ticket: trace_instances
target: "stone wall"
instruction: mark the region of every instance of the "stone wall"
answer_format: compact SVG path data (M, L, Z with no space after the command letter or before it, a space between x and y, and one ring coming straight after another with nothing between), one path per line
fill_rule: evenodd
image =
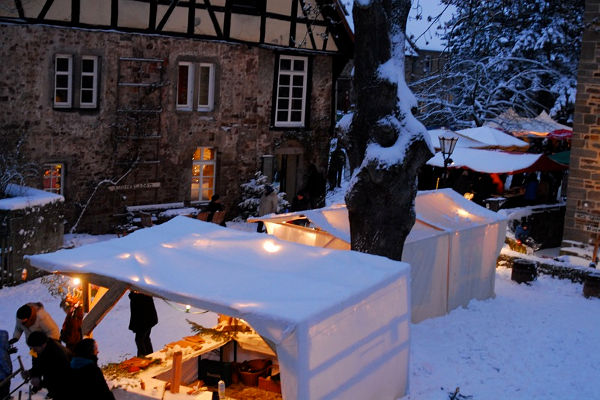
M22 281L22 273L24 268L28 269L27 274L28 279L39 275L39 271L32 269L23 256L28 255L51 252L61 248L63 244L64 222L63 203L57 201L43 205L14 210L0 210L0 251L2 255L0 286L16 284Z
M36 163L61 162L65 166L64 192L67 229L75 223L82 209L86 208L77 230L93 233L109 232L118 222L114 216L122 212L126 206L180 202L189 203L193 151L200 146L214 147L217 151L217 170L216 189L232 216L240 194L240 184L246 181L261 167L261 155L278 153L278 149L291 148L302 156L298 174L301 178L311 162L325 175L327 163L329 137L332 132L332 56L310 54L312 73L310 80L309 121L307 129L286 130L271 128L271 118L274 72L276 54L274 50L238 44L161 36L61 28L46 26L0 24L0 57L3 61L3 72L0 76L0 129L16 133L25 132L28 140L25 152ZM153 141L119 141L115 133L119 124L117 112L118 102L119 61L120 57L162 58L164 68L161 85L157 90L162 111L157 122L160 138ZM63 110L53 108L53 57L58 53L100 56L99 107L93 110L75 109ZM215 110L207 113L176 111L175 106L178 61L190 59L210 61L216 65ZM108 191L108 181L121 177L130 168L121 160L138 152L151 158L157 156L159 163L140 164L118 184L136 184L157 181L161 187L154 188ZM41 177L27 183L34 187L41 187Z
M578 223L575 219L575 212L582 211L588 213L600 213L600 64L600 34L599 30L600 8L600 0L586 0L585 21L585 30L583 36L581 54L578 71L578 81L571 150L570 169L568 188L567 206L563 239L587 243L592 237L592 233L585 231L585 224Z

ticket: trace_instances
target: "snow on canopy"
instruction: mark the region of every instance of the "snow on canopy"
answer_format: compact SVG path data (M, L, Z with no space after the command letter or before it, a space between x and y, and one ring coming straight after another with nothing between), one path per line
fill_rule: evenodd
M5 210L12 210L23 209L36 206L41 206L56 202L64 202L64 197L53 193L29 187L12 184L7 185L6 193L9 197L4 199L0 199L0 209Z
M275 345L280 362L284 398L395 398L404 396L407 390L409 333L408 284L409 265L382 257L353 252L310 247L287 242L262 234L237 231L182 216L178 216L163 224L137 231L125 237L71 249L28 257L32 265L45 270L66 273L91 273L115 279L159 297L244 319L262 336ZM370 357L361 356L368 351Z
M494 296L494 278L497 258L505 238L506 218L472 202L450 189L418 192L415 202L416 221L404 243L403 260L411 264L411 319L413 323L442 315L459 306L466 306L473 298L484 299ZM346 204L337 204L328 207L285 214L262 216L251 221L262 221L270 234L281 239L314 246L344 250L350 250L350 229ZM294 223L298 220L309 220L307 225Z
M492 121L486 124L486 125L504 130L510 132L514 135L520 137L545 137L553 132L572 131L571 127L555 122L544 110L535 118L520 117L513 109L509 109Z
M481 126L483 127L478 127L459 130L457 132L461 135L477 141L482 142L488 145L488 148L495 148L507 150L520 150L525 151L529 146L528 142L523 141L495 128L488 126Z
M524 172L547 171L562 171L569 167L554 161L548 157L542 154L520 153L512 153L500 151L456 147L450 158L454 162L448 167L453 168L467 168L477 172L488 173L500 173L515 174ZM442 154L438 152L426 164L436 167L444 167L444 162Z
M427 130L431 142L436 149L440 149L439 137L450 138L454 138L458 139L455 146L458 147L481 148L485 148L489 146L489 145L480 141L472 139L466 136L461 135L454 131L445 128L439 129Z

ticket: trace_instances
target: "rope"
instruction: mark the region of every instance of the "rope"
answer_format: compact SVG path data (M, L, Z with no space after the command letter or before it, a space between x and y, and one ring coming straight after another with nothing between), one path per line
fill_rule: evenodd
M175 310L190 314L204 314L209 312L209 310L199 311L189 311L185 308L178 307L172 304L172 303L165 299L162 299L165 303Z

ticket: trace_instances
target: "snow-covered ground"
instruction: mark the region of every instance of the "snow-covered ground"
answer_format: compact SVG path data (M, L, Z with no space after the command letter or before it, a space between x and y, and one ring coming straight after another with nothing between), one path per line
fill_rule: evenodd
M498 268L496 278L496 298L483 301L472 301L467 308L455 310L446 316L424 321L411 326L410 394L405 400L444 400L459 387L459 395L469 396L473 399L524 399L531 400L600 398L600 381L596 378L600 365L600 299L587 299L582 297L582 285L542 276L530 286L516 284L510 280L510 270ZM134 334L127 329L129 316L128 298L124 296L93 333L100 347L100 363L117 362L133 356L135 352ZM155 349L192 333L187 318L205 326L213 326L216 322L216 315L193 309L187 314L183 305L169 303L156 299L160 323L151 331ZM58 299L51 297L39 278L19 286L0 289L0 327L12 333L15 311L21 304L32 301L41 301L60 325L64 317ZM27 347L22 338L16 347L27 367L30 363ZM97 237L78 236L67 238L78 245L94 241ZM38 393L33 399L42 399L43 395ZM21 379L14 378L13 388Z
M496 283L496 298L484 301L472 301L468 308L455 310L447 316L428 320L411 326L410 394L406 399L433 400L449 399L448 393L460 388L460 393L476 399L589 399L598 398L600 383L596 376L600 368L600 299L584 299L581 285L542 276L530 286L510 282L510 270L498 269ZM127 330L129 311L127 298L124 297L93 332L100 348L100 363L116 362L133 356L135 352L133 333ZM29 301L42 301L59 324L65 316L58 306L58 299L52 298L38 278L21 286L0 289L0 326L11 331L14 326L14 313L18 306ZM153 343L157 349L167 343L192 333L186 318L206 326L212 326L216 321L215 314L197 314L198 309L186 314L183 306L156 300L160 323L152 332ZM18 343L19 353L27 366L30 362L27 348L22 338ZM13 382L13 388L18 382L17 377Z

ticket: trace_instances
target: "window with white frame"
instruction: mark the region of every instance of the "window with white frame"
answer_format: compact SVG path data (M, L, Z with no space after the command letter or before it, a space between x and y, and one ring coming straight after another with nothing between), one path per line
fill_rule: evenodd
M52 163L44 165L43 182L43 190L46 191L61 195L63 194L63 177L64 169L62 163Z
M214 148L208 147L197 147L192 158L192 166L191 201L209 201L215 193L216 171L216 152Z
M180 61L178 65L177 90L177 109L184 111L191 111L195 110L203 112L208 112L214 110L215 65L211 63L197 63L186 61Z
M98 91L99 57L87 55L80 56L69 54L56 54L54 62L54 98L53 103L55 108L97 108ZM78 91L78 95L75 99L72 95ZM77 68L73 67L77 64Z
M277 127L303 127L305 124L308 69L308 57L290 56L281 55L279 59L276 94L275 115L275 121L274 125Z

